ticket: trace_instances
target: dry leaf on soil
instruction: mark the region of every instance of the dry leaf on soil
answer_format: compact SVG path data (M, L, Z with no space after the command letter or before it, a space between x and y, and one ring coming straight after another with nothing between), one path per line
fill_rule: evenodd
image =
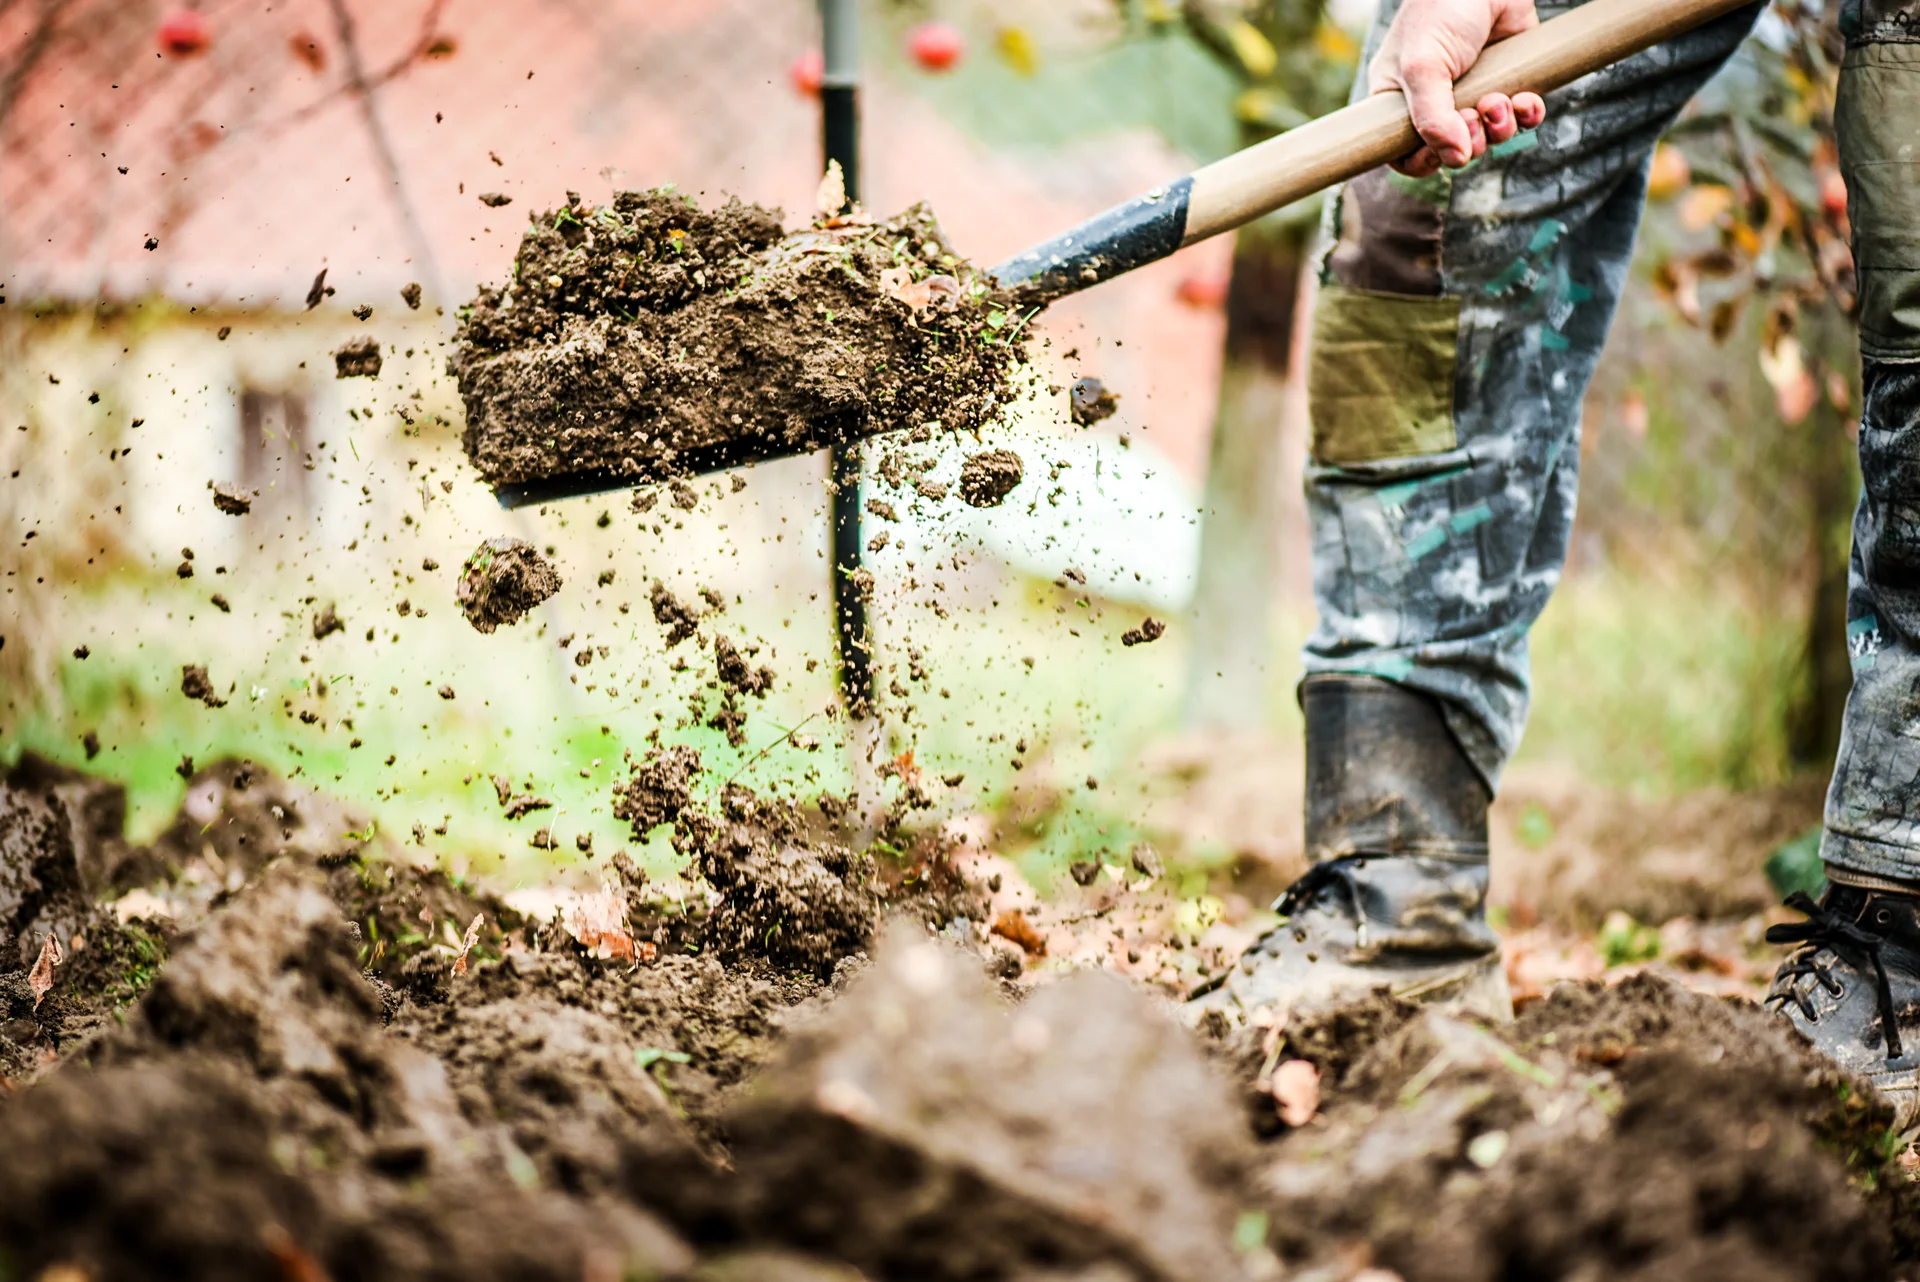
M1022 912L1016 909L1001 913L990 926L990 933L1012 941L1033 957L1044 957L1047 953L1045 940Z
M613 959L634 959L636 951L635 942L626 925L627 904L625 888L617 882L607 881L600 891L583 896L572 911L568 926L579 942L597 956Z
M49 933L28 978L29 986L35 997L35 1010L54 985L54 969L63 962L64 956L56 937Z
M1287 1126L1296 1128L1305 1125L1317 1113L1320 1097L1320 1073L1311 1062L1296 1059L1283 1062L1275 1068L1270 1085L1280 1118Z
M454 960L452 969L454 974L466 974L468 955L477 942L483 922L483 915L477 913L466 929L459 951Z

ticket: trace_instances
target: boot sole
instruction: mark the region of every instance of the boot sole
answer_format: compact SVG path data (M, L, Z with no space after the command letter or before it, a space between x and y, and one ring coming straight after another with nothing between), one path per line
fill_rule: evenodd
M1396 997L1449 1010L1476 1014L1496 1022L1510 1022L1513 1018L1512 998L1502 955L1497 952L1450 970L1423 972L1418 978L1403 984L1390 984L1390 990Z

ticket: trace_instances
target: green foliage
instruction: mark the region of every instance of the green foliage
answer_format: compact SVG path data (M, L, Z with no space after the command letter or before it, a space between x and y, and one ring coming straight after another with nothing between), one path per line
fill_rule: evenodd
M1818 900L1828 886L1820 851L1824 829L1822 825L1816 825L1806 832L1782 844L1769 855L1764 866L1767 879L1778 895L1784 898L1796 892L1803 892Z
M1607 968L1649 961L1658 957L1661 951L1659 931L1635 920L1625 913L1616 911L1607 917L1595 942Z

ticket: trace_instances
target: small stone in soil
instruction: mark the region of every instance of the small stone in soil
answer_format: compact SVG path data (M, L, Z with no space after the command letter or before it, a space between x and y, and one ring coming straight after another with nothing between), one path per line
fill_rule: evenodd
M1166 626L1164 622L1148 616L1138 628L1130 629L1121 635L1122 645L1129 647L1154 641L1164 634Z
M1086 377L1075 382L1069 393L1071 419L1078 426L1088 427L1113 415L1117 410L1118 396L1109 390L1098 377Z
M475 630L491 634L499 625L516 623L542 601L553 595L561 585L560 576L532 545L520 539L496 538L483 543L464 563L457 600Z
M338 380L353 377L377 377L381 369L382 361L378 340L370 336L363 336L349 341L333 352Z
M967 459L962 468L959 485L961 497L970 505L981 508L996 506L1022 481L1024 470L1020 456L1011 450L995 449L976 454Z
M250 511L252 496L246 489L233 483L223 482L209 482L215 507L221 512L233 516L245 515Z
M182 667L181 692L189 698L198 700L211 708L225 707L227 701L219 697L204 665L187 664Z

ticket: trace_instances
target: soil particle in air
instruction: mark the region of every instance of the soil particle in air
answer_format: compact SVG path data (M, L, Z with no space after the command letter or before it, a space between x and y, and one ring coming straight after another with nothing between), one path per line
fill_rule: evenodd
M1164 622L1148 615L1138 627L1125 631L1121 638L1123 646L1130 647L1141 644L1150 643L1158 639L1164 634L1166 626Z
M664 643L669 650L696 634L700 617L699 611L681 602L660 580L653 580L649 590L649 600L654 619L665 631Z
M1107 388L1098 377L1087 377L1077 380L1072 386L1069 393L1070 415L1074 423L1083 427L1089 427L1117 413L1119 396Z
M696 869L718 897L703 930L704 949L724 957L760 957L776 965L829 973L835 962L863 948L877 926L880 904L871 861L808 821L798 805L782 798L762 798L740 785L726 785L715 810L687 806L679 813L673 837L674 849Z
M245 515L250 511L253 494L243 487L232 482L209 482L213 495L213 502L219 511L228 515L237 516Z
M483 289L464 314L450 364L467 407L466 451L485 480L498 485L595 468L638 479L668 475L684 452L727 447L744 458L794 453L881 431L938 423L948 431L977 430L1011 398L1024 332L1020 316L951 248L925 206L884 221L842 220L784 235L778 212L734 201L712 210L669 190L623 192L597 208L570 193L566 206L536 217L517 254L512 287Z
M714 640L716 674L723 685L734 691L763 698L773 686L777 676L772 668L764 665L755 668L732 640L723 635L716 634Z
M420 306L422 295L422 286L417 282L411 282L401 289L400 294L406 306L411 310L417 310Z
M200 701L209 707L216 708L224 707L227 701L219 696L209 677L207 669L204 665L187 664L182 667L181 691L186 697Z
M329 602L315 614L311 627L314 640L321 640L336 632L344 631L345 625L338 615L335 603Z
M363 336L347 342L333 352L337 379L354 377L377 377L381 370L382 358L378 340L370 336Z
M613 813L630 824L635 840L644 840L655 827L674 822L691 801L693 785L701 773L701 758L697 749L686 745L650 749L641 761L633 766L629 779L615 786Z
M495 538L483 543L465 562L457 592L458 602L472 626L481 633L493 633L501 624L515 624L529 611L555 593L561 585L560 576L531 543L515 538Z
M1005 449L995 449L971 455L962 466L959 483L961 497L970 505L983 508L997 506L1021 481L1025 469L1018 453Z

